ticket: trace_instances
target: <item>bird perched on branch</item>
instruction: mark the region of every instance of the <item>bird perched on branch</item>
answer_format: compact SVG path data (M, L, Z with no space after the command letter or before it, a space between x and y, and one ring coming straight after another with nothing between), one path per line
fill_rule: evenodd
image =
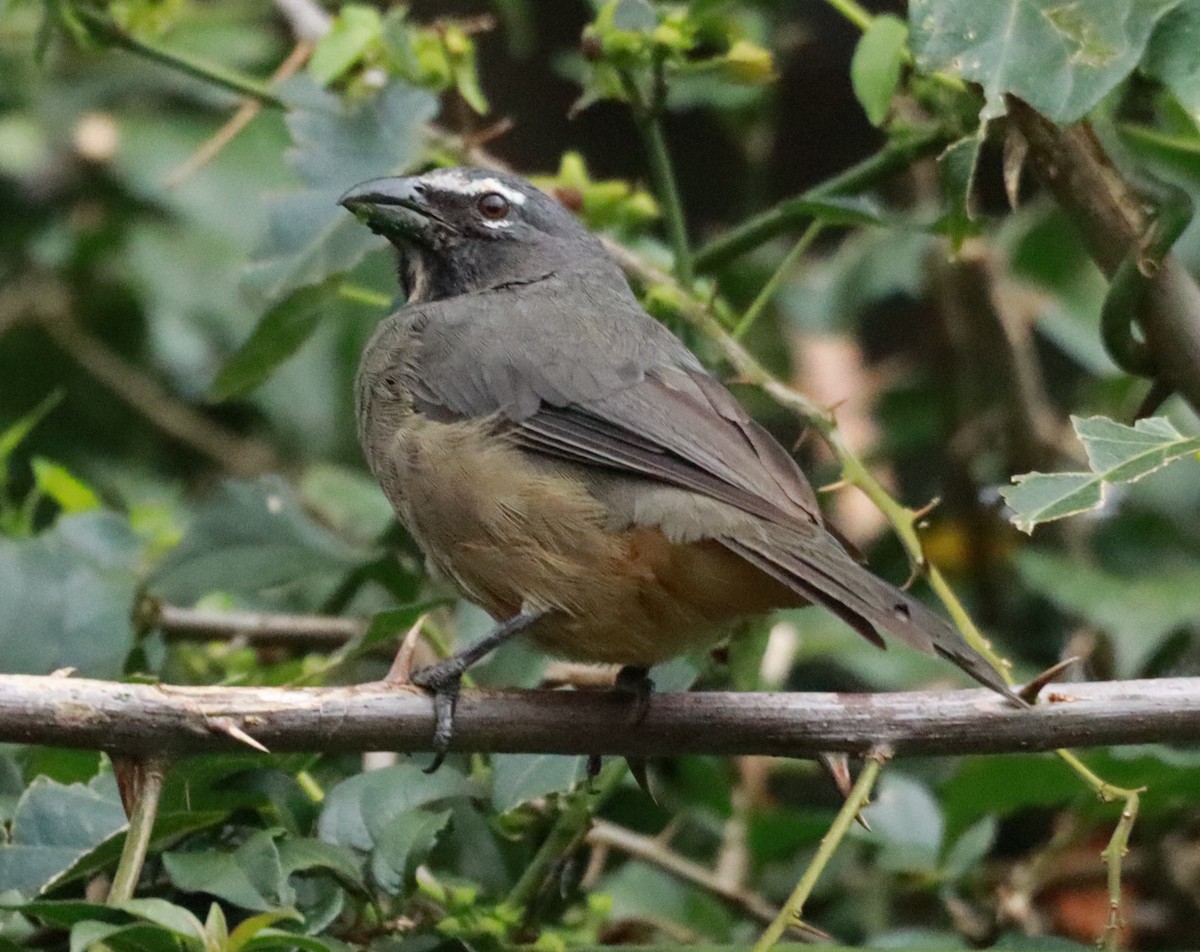
M363 353L357 380L358 433L368 463L392 505L435 569L499 622L491 635L455 656L414 673L412 680L435 694L437 764L449 745L458 686L466 668L505 640L521 634L547 654L580 661L619 664L644 684L648 667L718 639L733 620L783 607L819 603L882 648L881 632L953 662L984 685L1009 694L1000 676L944 619L858 563L825 524L813 491L793 459L671 333L642 309L614 260L566 208L522 179L479 169L453 167L410 178L380 178L351 188L340 202L398 249L405 307L381 323Z

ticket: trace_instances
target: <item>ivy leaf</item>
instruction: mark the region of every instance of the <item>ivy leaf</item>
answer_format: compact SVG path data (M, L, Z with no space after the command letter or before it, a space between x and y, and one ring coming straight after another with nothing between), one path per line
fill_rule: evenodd
M245 909L261 912L292 904L294 898L283 871L278 850L271 835L263 830L255 833L232 852L209 850L190 853L165 853L162 857L165 869L176 887L187 892L201 892L217 897Z
M258 323L251 335L219 372L209 392L210 399L221 401L246 395L264 382L274 369L295 353L312 335L341 283L341 275L328 278L319 284L297 289L268 310Z
M851 63L850 73L853 89L872 125L881 126L887 117L907 53L908 27L899 18L889 15L876 16L857 44Z
M1072 417L1072 424L1086 451L1091 472L1076 472L1045 474L1035 472L1013 477L1013 486L999 490L1012 511L1011 519L1018 528L1029 534L1038 524L1099 508L1104 502L1109 485L1134 482L1187 454L1200 453L1200 437L1184 437L1164 416L1139 420L1131 427L1101 416L1087 418Z
M116 677L132 641L130 614L139 581L143 546L124 517L111 512L93 511L60 518L54 527L33 538L0 539L0 667L11 673L45 674L69 665L92 677Z
M401 893L416 867L431 850L449 822L451 811L447 810L435 813L423 810L414 810L397 816L382 830L377 840L372 859L371 871L376 883L385 891L393 895Z
M1005 114L1004 94L1016 94L1055 122L1068 123L1078 120L1138 66L1157 21L1180 0L1090 0L1086 3L1052 0L913 0L909 5L909 22L916 61L923 71L948 71L982 86L986 102L981 116L986 119Z
M0 892L11 889L31 898L55 883L81 859L107 841L120 835L127 825L127 820L111 777L106 775L106 783L64 785L44 777L35 778L18 801L7 842L0 845Z
M492 757L493 776L492 805L497 812L506 813L527 802L550 793L567 790L582 778L586 761L585 757L542 754L499 754Z
M351 777L329 792L318 825L319 836L327 842L370 851L397 816L442 801L471 795L476 791L468 779L448 765L444 765L434 775L425 774L416 764L403 763Z
M279 476L268 476L255 481L228 481L200 506L181 543L170 553L148 584L155 593L178 603L191 603L206 593L218 591L252 595L289 583L311 584L314 579L337 577L362 562L364 554L331 534L306 513L292 489Z
M280 86L280 95L290 107L286 120L293 144L286 158L307 187L274 199L268 207L268 234L245 278L246 287L264 304L276 301L297 288L317 284L329 276L352 268L377 239L337 204L337 199L351 186L365 180L402 171L418 159L423 126L436 113L437 101L431 93L395 80L369 100L348 101L320 89L309 76L297 76Z
M1185 0L1159 21L1150 40L1141 69L1147 75L1161 82L1169 88L1194 121L1200 122L1200 0Z

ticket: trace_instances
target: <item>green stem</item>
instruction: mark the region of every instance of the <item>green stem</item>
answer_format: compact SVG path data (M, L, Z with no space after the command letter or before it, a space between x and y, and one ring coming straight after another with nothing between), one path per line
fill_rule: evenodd
M691 290L694 274L692 256L688 241L684 211L659 115L661 104L648 104L632 76L627 71L621 71L619 75L625 93L629 101L633 117L644 142L656 193L663 206L669 238L674 252L674 275L683 288Z
M841 809L821 841L817 851L787 901L753 947L751 952L768 952L779 940L789 927L802 921L803 907L825 868L862 809L867 805L871 791L884 764L890 757L890 751L878 749L868 754L863 770Z
M112 20L95 10L84 7L75 7L72 12L86 24L93 38L107 45L117 47L229 91L253 98L268 106L283 109L286 105L267 86L254 79L222 66L205 61L134 36L126 31Z
M1105 803L1124 801L1121 816L1105 848L1101 853L1101 858L1107 868L1107 884L1109 896L1109 911L1101 942L1103 949L1113 952L1119 947L1120 930L1124 922L1121 912L1121 880L1123 859L1128 850L1128 843L1140 806L1140 795L1145 788L1132 789L1119 787L1109 783L1093 771L1074 753L1064 748L1055 752L1096 794Z
M116 906L132 899L144 864L158 809L166 767L165 762L154 760L145 760L138 765L139 777L139 790L116 871L106 902L110 906Z
M780 286L796 263L812 244L823 229L823 222L814 219L809 225L766 283L760 292L744 313L741 319L731 333L734 340L740 340L749 330L778 290Z
M515 908L525 908L534 900L553 868L587 833L593 816L602 805L618 788L628 772L625 760L614 760L605 765L595 782L594 793L583 787L572 792L543 843L506 898L505 904Z
M826 0L826 3L840 14L860 31L864 32L870 27L874 20L873 16L854 0Z
M394 296L378 292L368 288L348 283L342 283L337 290L338 296L350 301L372 307L381 308L390 307L395 300Z
M710 272L795 226L813 217L812 202L837 195L857 194L874 186L921 158L939 151L951 140L942 129L927 129L888 142L881 150L839 174L768 210L747 220L700 248L694 256L694 268L700 272Z

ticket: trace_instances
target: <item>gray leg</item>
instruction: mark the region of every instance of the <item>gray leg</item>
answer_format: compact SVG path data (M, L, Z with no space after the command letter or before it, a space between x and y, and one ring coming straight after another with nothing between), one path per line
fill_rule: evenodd
M412 676L411 682L433 693L435 728L433 742L434 758L426 772L431 774L441 765L448 751L453 732L454 713L463 675L470 667L503 643L522 632L544 616L544 612L522 612L497 625L488 635L475 644L446 659L416 671Z

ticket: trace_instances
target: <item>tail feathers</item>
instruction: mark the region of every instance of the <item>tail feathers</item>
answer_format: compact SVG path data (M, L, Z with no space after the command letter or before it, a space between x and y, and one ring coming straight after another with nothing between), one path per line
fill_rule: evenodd
M1016 697L995 669L945 620L896 587L872 574L828 538L804 538L788 531L786 540L753 540L726 538L721 540L726 547L800 595L828 609L873 643L886 647L878 631L882 631L919 650L946 658L981 684L1009 697Z

